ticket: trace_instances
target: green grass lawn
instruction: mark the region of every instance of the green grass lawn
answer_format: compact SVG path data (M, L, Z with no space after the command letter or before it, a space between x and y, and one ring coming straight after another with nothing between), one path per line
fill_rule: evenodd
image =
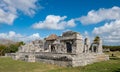
M10 58L0 58L0 72L46 72L50 70L60 68L60 67L53 65L46 64L42 63L36 63L38 62L33 63L21 61L17 61Z
M112 58L112 60L107 61L99 62L85 66L81 67L80 66L78 67L73 67L69 68L61 67L53 65L37 62L33 63L21 61L17 61L10 58L0 58L0 72L120 72L120 58L116 58L116 56ZM117 55L118 56L119 56L118 52Z
M108 61L100 62L89 65L82 67L66 68L59 69L48 71L51 72L120 72L120 60L110 60Z

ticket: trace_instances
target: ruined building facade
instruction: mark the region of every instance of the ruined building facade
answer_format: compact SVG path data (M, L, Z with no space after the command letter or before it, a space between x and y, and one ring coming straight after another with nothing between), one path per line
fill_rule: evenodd
M21 60L31 62L42 62L46 63L53 64L61 66L73 67L78 66L82 66L96 62L102 61L109 60L109 57L102 52L102 40L100 39L96 42L92 42L92 44L88 38L85 38L83 41L82 35L80 33L71 31L67 31L62 34L62 36L58 36L54 34L53 34L49 36L43 40L39 40L33 41L32 42L27 44L20 47L19 48L18 52L10 54L6 54L6 56L10 56L14 59L17 60Z

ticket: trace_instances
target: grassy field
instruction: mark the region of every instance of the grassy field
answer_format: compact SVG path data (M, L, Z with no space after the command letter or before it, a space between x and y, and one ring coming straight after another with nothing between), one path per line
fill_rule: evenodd
M21 61L17 61L10 58L0 58L0 72L46 72L50 70L59 68L61 68L54 65L52 65L41 63L36 63L38 62L34 63L27 62Z
M108 61L107 61L96 63L82 67L66 68L60 69L59 69L48 71L51 72L120 72L120 61L118 60L110 60Z
M34 63L19 61L12 60L11 58L0 58L0 72L120 72L120 58L114 59L107 61L100 62L88 65L83 67L79 67L69 68L61 67L53 65L46 64L42 63L36 63L38 62ZM110 55L111 55L111 53L107 53ZM119 56L119 54L117 53L118 55L116 56Z

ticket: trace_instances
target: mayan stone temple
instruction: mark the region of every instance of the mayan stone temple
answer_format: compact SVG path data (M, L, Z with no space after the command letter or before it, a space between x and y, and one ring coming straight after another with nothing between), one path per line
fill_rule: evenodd
M105 55L102 51L102 41L100 38L99 40L95 42L96 41L90 42L91 41L87 38L86 37L83 41L82 35L80 33L71 31L67 31L62 34L62 36L58 36L54 34L51 35L45 38L43 39L45 40L36 40L26 44L20 47L19 48L18 52L9 54L6 54L6 56L10 56L14 59L17 60L21 60L29 62L41 62L50 64L54 64L56 65L68 67L83 66L96 62L102 61L109 60L109 56Z

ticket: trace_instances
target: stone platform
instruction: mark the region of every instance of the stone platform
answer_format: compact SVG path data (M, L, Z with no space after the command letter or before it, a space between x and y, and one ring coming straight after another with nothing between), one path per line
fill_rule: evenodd
M29 62L41 62L49 64L52 64L65 67L73 67L80 66L84 66L88 64L93 64L91 63L97 62L109 60L109 56L104 54L105 53L100 54L92 53L88 53L74 54L67 54L69 53L64 54L58 53L51 53L47 52L49 53L40 52L38 53L17 53L19 54L15 53L17 54L13 55L12 59L13 58L16 60L21 60Z

